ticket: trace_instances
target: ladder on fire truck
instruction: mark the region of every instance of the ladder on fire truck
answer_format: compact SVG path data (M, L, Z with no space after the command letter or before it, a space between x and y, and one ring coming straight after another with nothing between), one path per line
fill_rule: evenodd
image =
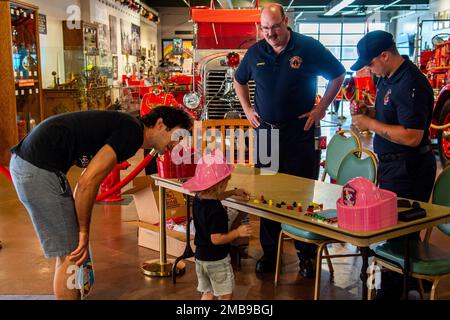
M414 63L419 66L420 61L421 51L426 48L422 48L423 42L422 44L423 39L422 35L423 29L423 23L435 23L446 22L450 22L450 19L442 19L438 20L434 19L428 19L420 20L420 18L417 18L417 35L415 41L415 42Z

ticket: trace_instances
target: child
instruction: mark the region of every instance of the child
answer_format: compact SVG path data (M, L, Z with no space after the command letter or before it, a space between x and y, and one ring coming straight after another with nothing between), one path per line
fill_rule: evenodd
M225 191L232 172L232 166L225 163L222 157L218 157L216 152L216 156L204 155L197 165L195 176L182 185L185 189L197 193L193 205L193 216L196 233L195 238L196 251L195 253L198 282L197 290L202 293L201 300L212 300L216 297L222 300L231 300L234 287L234 276L229 254L230 250L229 243L237 238L251 236L251 225L242 225L236 229L228 232L228 218L227 213L220 201L233 195L248 198L249 194L243 189Z

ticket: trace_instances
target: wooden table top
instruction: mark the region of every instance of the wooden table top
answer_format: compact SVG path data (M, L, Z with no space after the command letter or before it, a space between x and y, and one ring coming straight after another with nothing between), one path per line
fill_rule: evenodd
M284 174L264 175L257 169L247 166L236 166L233 173L227 189L242 188L251 193L251 201L245 201L237 197L226 198L222 203L226 206L276 221L288 224L335 239L353 244L357 246L368 246L375 243L435 226L444 223L450 222L450 207L436 205L420 202L422 208L426 209L427 217L409 222L400 222L394 226L380 230L365 232L355 232L339 228L337 223L325 223L305 215L306 210L310 202L323 203L323 209L336 209L336 201L341 196L342 186ZM194 195L181 187L182 182L175 179L163 179L156 174L151 176L155 181L156 185L187 194ZM282 209L274 205L282 201L290 206L294 201L302 204L303 212L287 210L285 205ZM273 199L273 205L254 203L253 199L260 199L262 194L266 200Z

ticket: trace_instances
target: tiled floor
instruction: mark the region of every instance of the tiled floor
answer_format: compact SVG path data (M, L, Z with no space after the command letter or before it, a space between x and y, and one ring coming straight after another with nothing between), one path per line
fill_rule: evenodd
M187 262L186 274L178 278L177 284L173 285L170 278L147 278L140 272L140 265L144 260L158 258L160 253L137 246L137 227L125 222L137 219L136 209L133 202L127 205L95 205L93 212L91 234L91 241L96 279L95 286L90 299L197 299L195 267L193 263ZM0 239L4 247L0 251L0 299L14 299L15 295L32 296L43 296L52 294L53 261L44 258L29 218L24 208L19 202L12 186L4 177L0 175ZM235 272L236 282L235 299L313 299L314 280L299 277L296 254L291 243L286 244L283 272L278 288L273 286L273 274L259 276L254 273L255 263L262 253L259 243L259 218L252 217L250 222L254 227L248 251L248 258L242 260L242 268ZM334 259L335 276L334 283L330 283L329 274L325 263L321 284L322 290L321 299L358 300L361 295L361 284L359 279L360 259L356 258ZM450 249L450 242L436 231L432 236L432 240ZM354 247L337 245L331 248L332 252L356 251ZM81 170L74 167L68 175L73 186ZM132 160L132 168L143 158L140 151ZM444 291L450 291L450 280L440 288ZM338 127L324 128L323 132L333 133ZM370 139L366 139L364 144L370 147ZM335 121L333 117L327 116L326 121Z

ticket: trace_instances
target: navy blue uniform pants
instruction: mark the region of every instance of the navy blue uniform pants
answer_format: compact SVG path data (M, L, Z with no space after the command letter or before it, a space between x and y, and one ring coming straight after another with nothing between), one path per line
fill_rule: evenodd
M432 192L436 174L436 159L431 151L424 154L413 156L407 159L388 162L380 161L378 168L378 180L380 188L389 190L395 192L399 198L406 198L424 202L428 202ZM392 272L382 272L381 293L386 299L400 299L402 292L402 284L403 278L400 274ZM409 235L411 240L420 240L420 232ZM406 237L400 237L387 241L404 241Z
M278 146L279 156L279 168L278 172L312 179L317 179L319 171L320 151L315 151L314 128L308 131L304 131L304 127L305 121L300 120L279 129L279 142ZM280 223L268 219L260 218L260 242L265 255L271 257L275 257L277 251L278 239L281 228ZM315 258L317 246L311 244L295 241L295 246L299 253L299 257L304 258ZM267 129L268 154L271 154L273 148L270 147L271 135L270 126L262 122L260 127L257 129L258 135L258 144L261 145L261 137L259 133L261 129ZM258 155L256 167L268 167L269 165L261 163Z

